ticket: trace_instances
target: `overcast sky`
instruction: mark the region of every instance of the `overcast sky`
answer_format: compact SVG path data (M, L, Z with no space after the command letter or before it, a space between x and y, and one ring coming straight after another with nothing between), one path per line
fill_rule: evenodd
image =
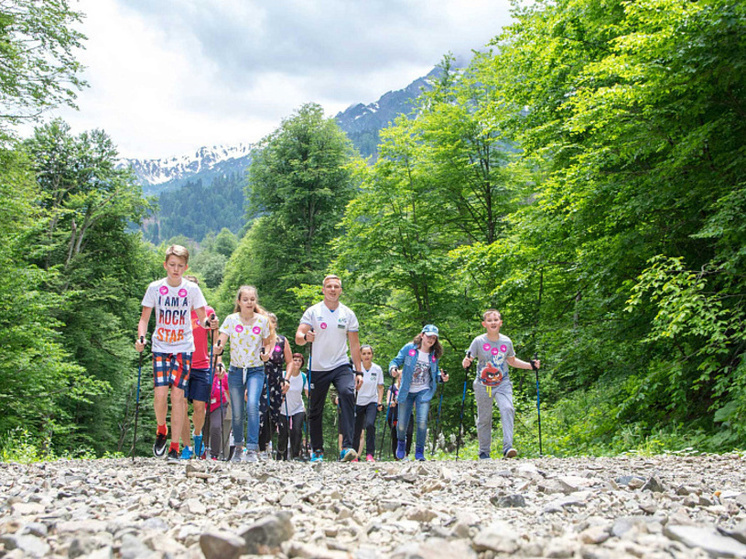
M357 102L371 103L390 90L400 89L431 70L448 51L464 56L482 47L509 22L509 0L263 0L71 0L71 6L87 15L81 30L89 38L79 58L87 68L84 76L91 86L78 95L79 111L56 111L78 131L103 127L126 157L155 158L186 154L202 146L256 142L276 128L282 120L305 102L319 102L329 117Z

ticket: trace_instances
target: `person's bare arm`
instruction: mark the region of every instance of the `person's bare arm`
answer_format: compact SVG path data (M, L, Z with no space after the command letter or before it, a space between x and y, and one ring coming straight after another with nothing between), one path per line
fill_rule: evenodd
M299 326L295 336L295 341L297 345L302 346L306 345L306 343L312 343L315 338L315 333L310 325L301 323Z
M136 351L141 352L144 350L149 321L152 311L152 307L147 307L143 306L140 319L138 323L137 336L135 347Z
M527 369L533 369L531 362L527 362L519 359L514 356L506 359L509 365L516 368ZM536 360L532 362L535 363L537 369L539 369L541 365L540 360Z

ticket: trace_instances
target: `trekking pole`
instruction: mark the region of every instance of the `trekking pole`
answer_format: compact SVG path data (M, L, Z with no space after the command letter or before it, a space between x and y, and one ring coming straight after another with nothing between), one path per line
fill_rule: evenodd
M391 402L393 393L393 390L389 389L389 395L387 404L387 408L385 417L385 421L382 430L381 441L379 451L379 460L382 460L383 447L385 439L386 432L389 428L388 423L391 406Z
M465 375L463 389L461 406L460 415L460 419L459 430L457 439L456 460L460 459L459 458L459 453L462 434L463 421L464 413L464 409L469 373L470 366L465 369ZM467 351L466 356L471 359L471 355L470 351Z
M292 420L289 415L288 405L287 400L287 394L285 394L285 411L286 421L285 425L286 433L286 447L283 451L287 460L291 460L292 451L291 438L292 424Z
M202 449L195 448L195 455L198 459L203 457L207 458L209 453L210 447L210 403L212 391L212 386L214 374L213 351L214 332L211 328L208 335L209 345L209 351L208 396L208 400L205 404L206 407L205 412L206 416L202 431ZM216 316L213 312L210 316L210 321L214 320Z
M532 358L531 365L535 373L536 384L537 400L538 429L539 439L539 446L540 456L543 456L542 447L541 422L540 407L540 393L539 378L538 369L536 366L536 362L538 359L538 355L539 354L535 353Z
M445 385L441 384L439 401L437 418L436 419L436 426L433 440L433 444L431 454L432 457L435 452L437 441L439 434L439 430L441 426L441 413L443 397L444 386Z
M306 429L306 447L309 461L312 457L313 449L311 448L309 423L313 392L312 373L312 360L313 342L309 342L309 358L307 372L308 370L308 408L304 422ZM309 331L314 332L313 327ZM323 414L322 416L322 422L323 420Z
M224 391L223 380L227 380L224 374L223 378L219 378L219 398L220 420L220 445L221 453L225 458L225 443L224 445L225 438L223 432L225 420L225 411L223 405L223 393ZM224 368L221 363L219 368Z
M270 389L269 385L270 381L269 375L265 374L265 380L264 385L266 388L266 408L265 413L261 413L261 403L260 406L260 426L262 420L264 420L265 426L265 431L268 435L268 439L269 439L265 445L265 452L267 452L268 458L272 459L269 450L269 446L271 443L272 436L271 429L270 394ZM265 348L262 346L260 350L261 355L265 354ZM262 431L260 427L260 440Z
M142 369L144 348L140 353L139 359L138 374L138 378L136 396L135 416L134 429L134 434L132 450L132 461L134 462L135 453L137 437L137 427L140 403L141 372ZM144 336L140 336L140 343L144 345Z

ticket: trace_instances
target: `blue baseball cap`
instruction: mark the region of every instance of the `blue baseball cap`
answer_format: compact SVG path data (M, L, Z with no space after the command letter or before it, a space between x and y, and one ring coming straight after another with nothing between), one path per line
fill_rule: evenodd
M421 332L423 334L430 335L439 336L439 332L438 328L434 325L430 324L424 326Z

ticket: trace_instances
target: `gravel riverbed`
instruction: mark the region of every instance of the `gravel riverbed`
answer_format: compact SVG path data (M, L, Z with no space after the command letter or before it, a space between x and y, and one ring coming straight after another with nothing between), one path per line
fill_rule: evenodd
M0 463L0 557L166 558L179 557L218 559L262 555L277 557L374 559L378 557L480 559L499 557L613 558L746 557L746 458L738 454L721 455L594 458L590 457L501 460L306 464L268 461L255 464L193 461L170 465L155 458L52 462L27 465Z

